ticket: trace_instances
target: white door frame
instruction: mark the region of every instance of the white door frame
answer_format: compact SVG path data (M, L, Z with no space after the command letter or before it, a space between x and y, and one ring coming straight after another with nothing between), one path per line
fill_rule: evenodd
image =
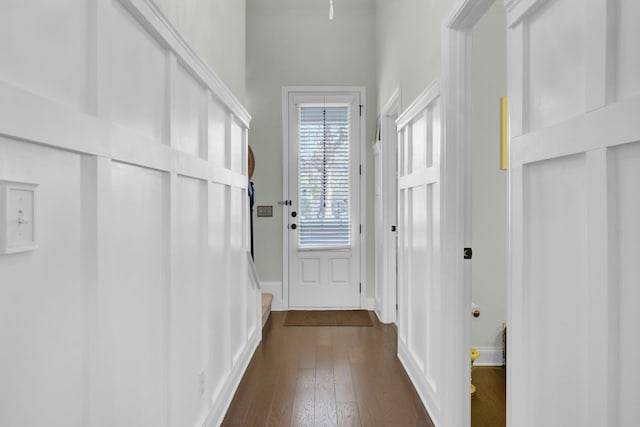
M360 279L361 285L360 304L361 308L367 307L366 300L366 220L366 141L366 88L361 86L284 86L282 92L283 172L283 184L282 201L288 200L289 184L288 174L289 156L289 94L299 92L309 93L344 92L358 92L360 96L361 111L360 122L360 157L359 162L361 166L359 187L360 197L359 219L361 228L360 239ZM289 219L287 206L282 203L282 223L283 257L282 276L283 280L282 293L283 309L289 309L289 266L288 223Z
M396 119L401 115L401 98L400 89L396 88L380 112L381 140L380 148L382 159L382 188L383 218L382 222L383 234L375 237L382 239L383 249L383 277L375 280L382 280L382 295L376 295L376 311L380 320L384 323L396 322L397 286L396 270L397 266L397 233L391 231L391 226L397 226L397 213L398 209L397 198L397 172L398 168L397 159L397 142ZM392 215L395 211L395 221L392 221ZM395 162L389 160L395 158Z
M463 249L471 246L471 145L470 136L471 60L471 30L496 0L460 0L444 23L442 38L442 70L444 113L443 200L442 279L448 282L444 287L447 293L444 297L449 318L442 320L453 322L454 326L448 347L458 356L448 359L446 369L452 385L443 390L445 401L452 405L447 412L448 419L444 425L455 427L466 427L470 426L471 410L469 387L470 382L471 308L471 265L463 261Z

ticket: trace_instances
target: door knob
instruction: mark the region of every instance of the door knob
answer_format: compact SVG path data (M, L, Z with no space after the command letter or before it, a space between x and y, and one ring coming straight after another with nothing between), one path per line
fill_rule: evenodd
M295 218L297 216L297 212L293 211L292 213L291 211L291 216Z
M297 225L295 224L291 224L290 228L294 230L297 229Z

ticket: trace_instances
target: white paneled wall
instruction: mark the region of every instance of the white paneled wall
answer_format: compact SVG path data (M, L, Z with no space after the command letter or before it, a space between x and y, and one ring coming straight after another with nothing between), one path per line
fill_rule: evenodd
M575 348L589 348L588 329L581 327L588 320L588 288L584 285L587 281L587 228L586 217L580 214L586 205L585 156L577 155L542 163L533 164L526 173L524 178L527 197L523 203L529 225L525 233L531 251L527 261L529 274L524 298L528 316L536 321L530 324L527 333L529 338L528 351L537 355L530 362L532 390L545 390L545 398L538 401L540 411L531 415L542 425L586 425L586 413L579 408L577 402L585 402L588 395L587 377L583 374L588 367L583 358L575 355ZM547 367L562 366L562 378L558 378L558 371ZM574 395L570 401L562 399L569 394ZM553 389L546 386L551 383L555 383ZM572 314L566 315L569 306Z
M102 116L131 131L148 138L156 143L169 143L169 137L165 125L167 117L166 108L168 99L166 90L168 70L167 61L167 52L155 38L117 1L110 1L111 7L105 6L102 10L103 15L110 17L104 26L107 33L105 40L109 60L101 62L106 69L105 80L100 83L107 89L101 92Z
M613 150L609 166L615 171L612 180L617 191L617 197L613 200L617 233L613 251L617 255L616 266L618 273L618 293L614 302L618 307L613 324L619 326L618 335L618 347L615 351L619 373L619 383L613 393L619 397L616 406L611 409L619 413L619 426L632 426L640 416L640 409L637 404L638 392L637 386L640 381L640 368L635 356L640 350L640 335L637 328L637 303L640 299L640 287L637 282L640 275L640 264L637 260L640 255L637 240L640 235L640 194L637 190L637 184L640 180L640 141L622 146Z
M172 115L171 119L172 139L174 148L197 157L205 157L202 135L207 127L206 117L204 108L206 104L205 90L191 75L182 64L176 63L172 73L171 98L171 105Z
M109 310L111 314L110 340L111 344L111 380L114 406L113 425L161 425L163 417L164 354L165 339L163 320L166 315L164 308L164 293L167 281L165 270L168 259L165 253L163 231L166 227L164 209L167 198L165 177L162 172L121 163L113 162L111 166L112 177L111 192L111 246L112 250Z
M398 184L399 192L398 313L398 328L399 332L398 349L399 356L436 425L440 425L442 414L441 406L444 366L441 355L445 346L441 320L444 301L442 297L441 264L441 149L442 140L439 84L434 83L398 118L399 177Z
M84 244L81 155L20 142L0 136L0 169L3 178L39 183L38 198L39 210L48 214L38 217L39 249L31 253L0 257L0 379L0 424L10 426L66 425L80 426L85 424L86 390L88 363L88 344L86 340L89 329L87 318L89 291L85 285L87 257ZM33 409L37 401L39 410Z
M640 40L640 26L637 25L637 19L640 14L640 3L633 0L618 0L617 5L616 28L615 26L617 45L616 65L617 81L616 90L618 99L623 99L635 96L640 95L640 73L637 72L638 64L640 64L640 51L637 47L635 41Z
M177 175L175 192L177 200L173 211L176 221L173 245L174 251L173 285L170 290L170 334L172 338L170 348L170 390L182 390L186 395L181 398L172 398L171 415L172 425L192 425L192 414L199 412L204 394L204 382L193 388L193 378L199 378L208 361L208 325L206 313L211 305L205 302L216 295L206 296L207 280L207 262L211 259L207 255L207 236L202 231L207 229L207 185L204 181Z
M541 425L558 427L571 425L624 427L637 425L640 372L635 356L640 350L640 337L637 326L638 277L640 194L637 189L640 176L640 98L639 93L640 57L637 50L637 2L625 1L584 2L576 0L535 1L507 3L510 125L511 133L509 171L510 204L509 357L507 381L507 424L526 427Z
M248 114L218 78L195 55L151 1L141 0L73 0L25 2L10 0L0 15L0 160L0 179L37 183L38 250L0 257L0 426L106 426L218 426L261 335L259 292L248 283L246 262L248 213L246 166Z
M0 39L0 55L2 62L0 69L0 80L10 82L18 87L38 94L43 97L77 109L83 109L88 106L90 81L88 55L90 48L90 18L92 2L85 0L64 0L53 2L42 1L26 2L12 0L3 2L0 23L3 35Z
M586 19L584 7L574 7L581 4L583 0L564 0L560 2L547 2L542 13L548 16L548 19L533 20L530 24L529 37L533 41L530 46L529 59L530 84L529 111L529 128L534 129L545 127L580 114L585 103L585 95L584 86L587 78L583 71L587 53L583 43L585 37L583 24ZM565 24L560 39L552 29L568 12L576 18Z

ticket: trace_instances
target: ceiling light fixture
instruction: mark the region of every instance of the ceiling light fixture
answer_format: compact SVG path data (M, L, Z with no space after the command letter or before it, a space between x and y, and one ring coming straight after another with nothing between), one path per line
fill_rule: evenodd
M334 16L334 11L333 0L330 0L329 15L329 19L332 20L333 20Z

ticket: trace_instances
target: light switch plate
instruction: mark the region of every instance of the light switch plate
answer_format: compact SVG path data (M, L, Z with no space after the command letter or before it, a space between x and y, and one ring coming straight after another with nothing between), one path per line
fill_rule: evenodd
M36 236L36 190L37 184L13 181L0 180L0 255L30 251L37 249Z
M272 217L273 215L273 206L257 206L257 216L260 217Z

